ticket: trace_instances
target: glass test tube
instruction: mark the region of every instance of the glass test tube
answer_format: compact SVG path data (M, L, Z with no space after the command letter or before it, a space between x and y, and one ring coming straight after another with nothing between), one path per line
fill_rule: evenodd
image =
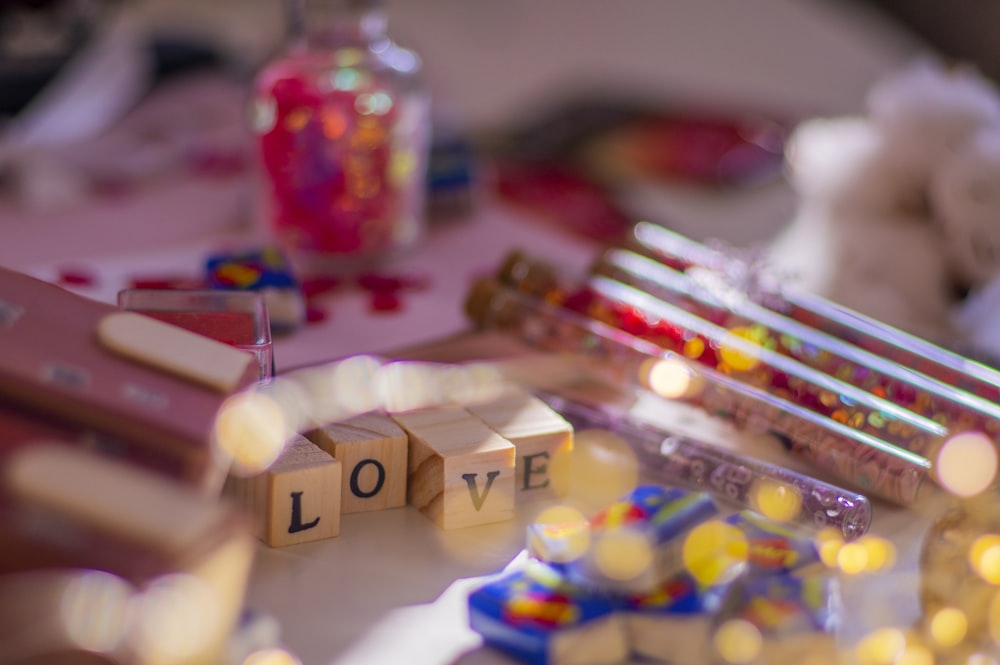
M543 351L576 353L596 361L607 378L629 387L649 387L661 396L690 405L745 430L770 433L780 438L792 454L868 493L905 506L914 502L931 466L927 459L728 376L606 324L510 288L486 278L475 283L465 304L468 317L482 328L504 331Z
M753 303L746 295L731 288L719 291L667 266L628 250L612 249L603 254L593 268L594 273L622 282L684 309L727 329L747 331L753 341L814 368L942 424L951 432L980 431L995 440L1000 430L1000 405L938 381Z
M969 359L816 295L780 288L775 284L760 284L761 280L755 280L756 292L749 295L760 305L889 360L896 362L942 382L994 402L1000 401L1000 371ZM682 272L692 267L703 267L732 278L735 283L755 281L750 267L743 262L650 222L636 223L624 246Z
M700 365L719 370L739 381L757 387L810 410L913 452L924 454L937 451L948 438L949 431L939 423L806 366L792 359L762 347L754 342L632 287L600 276L584 279L559 271L549 264L520 254L518 260L505 262L500 279L521 290L609 324L635 336L682 355Z
M871 505L865 496L802 474L694 439L675 435L621 413L615 413L605 407L592 406L553 394L539 393L539 397L579 429L590 428L606 429L620 436L633 447L644 468L650 471L664 483L689 489L709 492L737 509L750 509L766 515L767 510L760 507L760 494L772 482L790 489L797 494L799 511L786 522L812 528L835 527L848 539L857 538L866 532L871 522Z

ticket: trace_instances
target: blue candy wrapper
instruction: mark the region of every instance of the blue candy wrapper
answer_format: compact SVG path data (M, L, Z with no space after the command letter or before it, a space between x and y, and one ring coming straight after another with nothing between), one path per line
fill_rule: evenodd
M652 593L661 583L684 570L682 555L684 535L699 524L718 515L719 509L709 494L653 485L643 485L596 515L591 519L591 545L585 554L567 567L567 576L576 584L609 592L628 594ZM635 565L618 568L603 555L612 548L628 551L618 559L631 558Z
M715 612L718 608L726 588L719 586L707 588L700 587L691 575L682 573L664 582L652 593L628 597L624 614L630 643L634 653L650 659L665 661L675 665L701 665L708 661L710 633Z
M814 538L805 533L794 530L750 511L742 511L726 518L726 522L739 528L746 536L748 543L748 574L792 573L796 574L813 573L823 570L823 564Z
M610 665L624 661L630 655L624 620L618 613L620 601L608 596L588 592L570 583L555 569L536 562L522 570L501 578L471 593L469 597L470 627L483 637L486 644L503 651L530 665Z
M262 292L267 306L273 332L289 332L303 325L305 318L305 303L300 285L287 258L281 250L275 247L233 252L221 252L208 257L205 263L206 278L209 288L227 290L248 290Z
M746 664L783 663L805 662L834 665L839 659L836 646L836 635L841 613L838 579L829 573L800 576L773 574L761 576L745 576L730 586L716 616L714 645L716 662L721 663L730 661L718 650L727 648L724 641L726 623L736 620L747 622L759 631L761 639L759 652Z
M530 524L527 529L527 548L529 556L557 568L565 569L567 565L583 556L590 547L590 523L585 521L553 524Z

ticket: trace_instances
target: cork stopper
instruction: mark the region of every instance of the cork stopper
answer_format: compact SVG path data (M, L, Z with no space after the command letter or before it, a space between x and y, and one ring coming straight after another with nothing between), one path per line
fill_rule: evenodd
M554 272L552 268L541 261L530 257L520 250L513 250L504 260L498 272L497 277L500 282L530 292L535 292L539 290L543 290L555 280Z
M519 279L519 275L527 268L528 257L520 250L513 250L506 256L497 272L497 279L504 283L515 283Z
M476 324L482 324L490 313L495 299L504 287L496 280L491 278L482 278L474 282L464 303L464 310L467 317Z

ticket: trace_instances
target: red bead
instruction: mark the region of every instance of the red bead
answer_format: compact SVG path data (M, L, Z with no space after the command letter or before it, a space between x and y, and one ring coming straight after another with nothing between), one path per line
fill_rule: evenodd
M583 314L588 314L589 311L595 300L595 295L591 290L584 288L571 293L567 295L563 302L563 307L572 311Z

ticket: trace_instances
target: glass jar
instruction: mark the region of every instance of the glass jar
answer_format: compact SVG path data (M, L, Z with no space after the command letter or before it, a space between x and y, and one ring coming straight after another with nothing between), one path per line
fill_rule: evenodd
M260 159L265 224L299 267L325 269L364 265L393 255L415 243L423 234L425 181L430 138L429 98L419 78L421 62L414 53L395 44L386 32L387 18L380 0L287 0L292 31L287 50L264 67L255 80L251 117Z

